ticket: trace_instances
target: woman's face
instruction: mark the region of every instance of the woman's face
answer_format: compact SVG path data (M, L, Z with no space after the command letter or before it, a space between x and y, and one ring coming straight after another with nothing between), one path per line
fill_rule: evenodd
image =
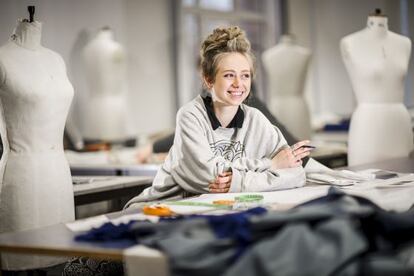
M251 65L247 57L239 53L227 53L219 60L214 83L209 84L212 95L213 101L224 106L239 106L246 99L250 92L251 84Z

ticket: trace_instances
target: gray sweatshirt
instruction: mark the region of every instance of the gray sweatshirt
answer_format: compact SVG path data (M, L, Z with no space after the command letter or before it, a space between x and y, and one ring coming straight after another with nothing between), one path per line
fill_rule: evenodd
M299 187L305 185L305 173L302 167L275 170L271 169L271 159L282 149L288 146L279 129L272 125L262 113L255 108L242 104L233 120L238 119L235 127L228 127L214 126L214 116L208 106L208 102L199 95L193 100L178 110L176 121L176 131L173 145L164 163L155 176L152 186L146 189L127 203L126 208L134 203L167 199L180 199L190 194L196 194L209 193L209 183L213 182L219 172L232 170L232 180L229 192L252 192L269 191Z

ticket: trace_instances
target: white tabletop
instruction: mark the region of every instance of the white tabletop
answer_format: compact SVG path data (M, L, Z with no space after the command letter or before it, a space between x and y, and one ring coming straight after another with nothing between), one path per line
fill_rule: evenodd
M76 196L94 193L105 191L109 191L113 190L137 186L143 186L148 185L152 183L153 177L147 176L77 176L73 177L74 183L73 187L74 189L74 195ZM78 182L79 184L75 184Z

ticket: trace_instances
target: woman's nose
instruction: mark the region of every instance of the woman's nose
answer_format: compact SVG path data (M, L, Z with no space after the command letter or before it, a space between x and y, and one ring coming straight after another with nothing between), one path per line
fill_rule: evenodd
M236 76L233 81L233 86L238 87L240 82L240 80L238 76Z

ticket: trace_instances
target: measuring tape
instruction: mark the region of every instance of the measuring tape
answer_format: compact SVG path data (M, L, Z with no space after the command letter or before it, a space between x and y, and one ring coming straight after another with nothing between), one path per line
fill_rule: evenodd
M248 195L243 195L235 197L235 200L238 202L260 202L264 199L263 195L251 194L246 194Z
M233 209L240 209L245 210L243 209L248 209L260 206L264 198L263 195L252 194L249 194L245 195L237 196L235 199L235 204L233 205Z
M239 203L241 203L245 205L248 204L256 204L256 205L260 204L263 200L264 199L263 195L253 194L248 194L244 195L238 196L233 200L216 200L212 202L214 203L197 202L187 201L169 201L165 202L165 204L175 206L187 206L208 207L215 208L232 209L232 205Z

